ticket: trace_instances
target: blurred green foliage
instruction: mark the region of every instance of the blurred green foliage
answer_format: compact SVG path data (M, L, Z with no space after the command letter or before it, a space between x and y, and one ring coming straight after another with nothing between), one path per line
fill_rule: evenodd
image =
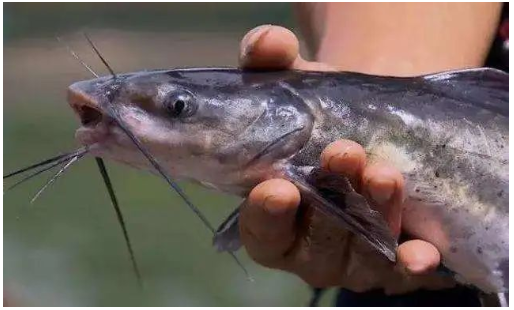
M31 36L35 37L46 36L52 36L64 29L85 27L98 28L111 28L136 31L206 31L228 31L240 28L250 28L256 25L265 23L274 24L280 24L291 27L294 23L290 4L282 3L269 3L265 4L255 3L200 3L154 3L150 4L140 3L9 3L4 5L4 40L12 40L23 37Z

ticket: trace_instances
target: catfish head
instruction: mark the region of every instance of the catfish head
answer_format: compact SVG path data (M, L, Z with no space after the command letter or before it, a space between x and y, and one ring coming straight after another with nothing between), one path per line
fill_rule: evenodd
M138 168L153 171L152 167L120 125L124 124L127 129L170 175L176 178L193 180L222 191L243 195L255 185L268 178L280 175L288 159L296 154L309 140L313 125L313 117L306 103L280 82L286 72L269 73L245 72L235 69L179 69L133 73L78 82L69 87L68 96L69 103L80 119L82 126L76 131L76 137L80 143L87 147L92 155L120 162Z

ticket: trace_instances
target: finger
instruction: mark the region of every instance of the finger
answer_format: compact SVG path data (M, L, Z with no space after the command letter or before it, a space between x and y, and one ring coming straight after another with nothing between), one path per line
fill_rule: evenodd
M241 42L239 62L241 67L247 69L273 70L290 69L325 71L335 70L326 64L306 61L299 54L300 44L295 34L288 29L283 27L270 25L263 25L253 29L245 35Z
M366 163L366 155L362 146L355 142L350 140L338 140L328 145L323 151L321 155L321 167L329 171L343 175L349 178L356 190L359 190L361 175Z
M283 69L290 68L294 62L299 56L299 42L296 36L289 30L282 27L270 25L263 25L253 29L245 35L241 42L240 55L240 64L242 68L261 69Z
M401 173L396 169L388 165L379 163L375 163L365 167L362 176L362 193L370 199L374 208L382 214L390 226L391 229L396 236L400 233L403 198L404 179Z
M255 187L249 195L247 205L241 210L240 221L240 229L242 241L246 248L249 255L256 261L264 265L272 267L281 257L283 253L289 249L294 242L295 236L294 226L296 213L300 200L300 194L297 188L291 183L285 180L277 179L273 179L264 182Z
M321 62L316 62L304 60L301 56L298 56L296 60L294 62L292 66L293 69L303 70L310 71L336 71L338 70L334 67L329 65Z
M440 263L441 256L438 250L430 243L420 240L411 240L401 244L398 248L397 257L399 265L403 266L408 273L414 275L420 275L429 273L435 270Z

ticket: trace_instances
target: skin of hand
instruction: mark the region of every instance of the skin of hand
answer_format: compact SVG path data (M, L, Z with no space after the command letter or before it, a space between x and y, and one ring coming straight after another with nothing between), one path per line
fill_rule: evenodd
M356 291L364 291L382 287L388 294L398 294L421 288L437 289L455 285L452 280L431 273L440 264L440 254L434 246L422 240L411 240L400 245L397 254L398 264L394 266L354 235L342 229L331 219L310 207L299 220L296 215L300 204L300 192L291 182L281 179L272 179L259 184L250 193L247 204L241 209L240 224L241 239L249 255L258 263L267 267L288 271L296 274L309 284L316 287L340 286ZM321 155L320 164L325 169L348 177L357 191L366 196L376 210L384 216L393 232L398 236L401 229L402 206L404 191L404 181L400 172L384 163L366 157L365 150L357 143L347 140L338 140L327 146ZM278 26L264 25L251 30L241 41L240 64L242 68L262 70L292 69L326 71L340 69L323 63L306 61L299 54L299 42L295 35L287 29Z
M503 3L341 3L337 2L325 3L298 3L294 7L300 21L299 25L304 33L311 54L319 61L331 64L341 70L354 71L378 75L411 76L465 68L482 66L488 53L497 29Z

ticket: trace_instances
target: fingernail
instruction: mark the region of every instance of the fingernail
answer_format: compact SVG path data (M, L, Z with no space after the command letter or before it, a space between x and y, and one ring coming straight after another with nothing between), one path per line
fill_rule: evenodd
M323 168L336 173L341 173L352 176L356 174L364 165L363 159L365 159L364 149L354 142L350 142L341 140L332 143L324 149L321 155L322 163ZM330 157L329 154L333 154Z
M290 208L289 203L284 202L284 200L281 201L280 197L278 197L274 195L270 195L265 198L262 207L266 210L267 214L268 214L272 216L282 216L286 214L291 212Z
M274 203L275 204L273 200L275 197L272 195L268 196L266 196L263 202L262 206L266 211L268 214L275 215L276 211L275 213Z
M360 168L362 167L361 163L355 164L359 158L358 155L349 151L350 147L348 149L340 153L334 155L329 158L328 163L326 168L332 172L340 173L344 173L347 175L355 175ZM351 162L351 165L347 164ZM356 157L357 159L352 158Z
M368 182L368 191L372 199L377 203L381 205L385 204L391 201L395 191L396 183L392 180L377 180Z
M241 57L244 60L248 55L251 51L256 42L271 29L272 25L268 24L264 25L262 25L257 27L253 29L248 33L246 34L241 43L243 47Z

